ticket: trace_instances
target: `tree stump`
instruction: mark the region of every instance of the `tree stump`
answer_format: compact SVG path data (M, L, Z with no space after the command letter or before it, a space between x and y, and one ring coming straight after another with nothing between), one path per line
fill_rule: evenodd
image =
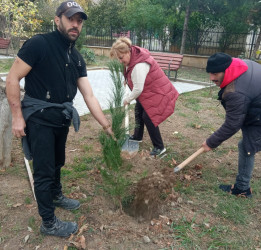
M10 166L11 162L12 137L12 119L11 112L6 95L5 88L5 82L1 81L1 77L0 80L0 170L2 170Z

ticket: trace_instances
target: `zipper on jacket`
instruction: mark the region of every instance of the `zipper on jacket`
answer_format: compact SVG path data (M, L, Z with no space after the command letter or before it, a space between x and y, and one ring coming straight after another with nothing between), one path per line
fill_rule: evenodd
M70 43L70 45L67 51L68 63L68 67L71 62L71 57L70 59L71 55L72 43ZM69 92L70 94L70 88L69 84L71 83L67 82L67 96L68 100L70 97Z
M71 52L72 44L71 42L67 52L68 62L69 64L70 62L70 58Z

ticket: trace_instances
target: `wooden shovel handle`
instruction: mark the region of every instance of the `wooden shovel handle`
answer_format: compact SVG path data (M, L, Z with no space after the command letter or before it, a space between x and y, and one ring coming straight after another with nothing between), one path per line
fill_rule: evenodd
M194 159L202 153L204 152L204 148L202 147L199 149L194 153L190 156L184 161L176 167L175 166L174 171L175 173L179 171L192 161Z
M130 135L129 134L129 114L128 105L125 105L125 126L126 134Z
M36 201L36 198L34 190L34 182L30 166L28 161L24 156L24 159L26 167L27 170L30 183L34 198Z

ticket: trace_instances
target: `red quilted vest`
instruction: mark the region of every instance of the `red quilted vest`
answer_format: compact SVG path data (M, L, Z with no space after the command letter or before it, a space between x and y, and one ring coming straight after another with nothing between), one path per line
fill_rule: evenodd
M131 73L134 67L138 63L145 62L151 65L150 70L145 80L144 88L142 92L138 98L137 98L143 107L153 123L156 127L165 120L174 112L175 104L179 94L173 85L158 64L153 58L148 50L141 48L137 46L131 46L131 55L130 62L128 66L127 70L125 69L124 75L131 90L133 89L133 84L131 78Z

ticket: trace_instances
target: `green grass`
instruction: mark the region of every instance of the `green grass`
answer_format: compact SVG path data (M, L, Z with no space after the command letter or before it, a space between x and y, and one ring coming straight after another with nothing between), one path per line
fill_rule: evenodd
M0 73L5 73L9 71L14 61L14 59L1 59L0 62Z
M209 74L205 72L207 71L205 69L201 69L190 67L182 66L178 71L178 73L177 78L188 79L196 81L207 82L209 82Z

